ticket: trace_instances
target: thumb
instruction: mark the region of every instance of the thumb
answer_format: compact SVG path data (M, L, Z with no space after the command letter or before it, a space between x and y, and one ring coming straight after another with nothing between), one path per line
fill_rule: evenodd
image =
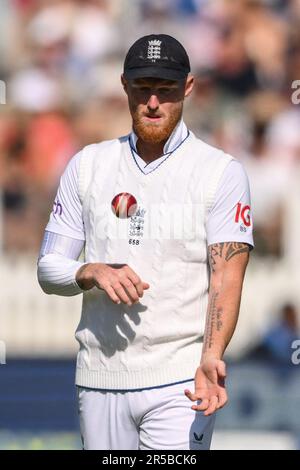
M195 401L197 398L196 399L196 394L191 392L189 389L185 389L184 392L184 393L191 401Z
M226 376L226 366L225 362L220 360L217 365L217 371L219 376L223 378L227 377Z

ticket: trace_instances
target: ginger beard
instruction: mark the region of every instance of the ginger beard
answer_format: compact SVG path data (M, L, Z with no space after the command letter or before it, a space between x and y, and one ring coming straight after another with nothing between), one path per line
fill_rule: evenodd
M157 144L164 141L167 141L176 126L181 118L182 114L182 106L177 106L172 112L166 120L164 115L163 122L153 123L144 121L142 113L136 109L132 111L133 128L137 136L143 141L148 143Z

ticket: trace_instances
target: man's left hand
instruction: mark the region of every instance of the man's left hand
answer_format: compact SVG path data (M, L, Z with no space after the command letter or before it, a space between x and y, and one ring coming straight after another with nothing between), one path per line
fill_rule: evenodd
M185 395L192 401L197 401L201 400L201 404L193 405L192 409L196 411L203 411L205 416L208 416L212 414L217 410L223 407L228 402L227 393L225 388L226 366L224 361L214 358L208 358L203 361L196 371L195 378L195 392L193 393L189 390L185 390Z

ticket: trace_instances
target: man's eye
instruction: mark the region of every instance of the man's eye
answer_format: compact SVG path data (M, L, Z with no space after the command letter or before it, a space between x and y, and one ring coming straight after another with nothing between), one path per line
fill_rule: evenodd
M161 94L167 94L171 92L173 90L170 88L160 88L159 91Z

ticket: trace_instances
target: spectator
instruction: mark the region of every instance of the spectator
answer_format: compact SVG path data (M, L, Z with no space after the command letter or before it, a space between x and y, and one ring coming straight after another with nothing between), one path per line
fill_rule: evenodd
M250 352L248 357L253 358L270 360L282 365L291 365L291 360L292 350L291 348L293 341L299 339L299 333L298 314L295 305L288 303L281 308L279 319L277 323L266 332L258 346Z

